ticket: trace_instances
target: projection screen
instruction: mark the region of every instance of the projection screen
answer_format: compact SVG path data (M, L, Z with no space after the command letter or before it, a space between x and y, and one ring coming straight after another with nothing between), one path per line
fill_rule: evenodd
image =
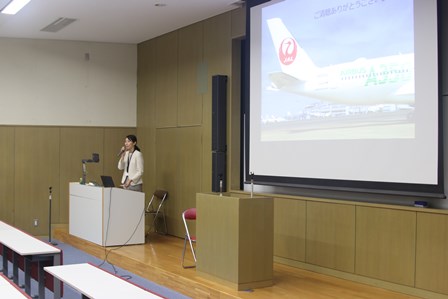
M340 1L328 0L309 1L301 0L284 0L280 1L248 1L249 79L249 100L246 107L246 137L245 160L246 180L251 172L257 181L265 184L337 189L443 197L443 172L441 160L441 107L438 84L437 21L437 0L403 0L399 1L381 0Z

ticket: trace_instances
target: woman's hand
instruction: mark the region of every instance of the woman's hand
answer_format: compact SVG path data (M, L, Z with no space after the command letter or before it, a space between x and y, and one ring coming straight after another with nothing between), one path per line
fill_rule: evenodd
M127 189L128 189L132 182L132 180L127 180L124 185L124 188Z

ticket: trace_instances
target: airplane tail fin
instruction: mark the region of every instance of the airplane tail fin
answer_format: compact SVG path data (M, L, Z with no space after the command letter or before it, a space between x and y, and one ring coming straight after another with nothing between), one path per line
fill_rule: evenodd
M280 18L272 18L267 21L272 40L275 48L277 52L277 56L283 72L300 80L306 80L313 76L316 72L317 68L305 51L301 48L295 39L286 27Z

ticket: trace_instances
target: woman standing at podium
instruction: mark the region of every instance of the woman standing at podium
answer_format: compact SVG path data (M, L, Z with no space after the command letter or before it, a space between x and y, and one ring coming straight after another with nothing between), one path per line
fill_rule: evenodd
M137 137L134 135L128 135L125 139L124 145L121 150L120 155L119 153L120 158L118 162L118 169L123 170L123 174L121 182L124 189L138 191L142 192L142 177L144 170L144 163L142 154L137 144Z

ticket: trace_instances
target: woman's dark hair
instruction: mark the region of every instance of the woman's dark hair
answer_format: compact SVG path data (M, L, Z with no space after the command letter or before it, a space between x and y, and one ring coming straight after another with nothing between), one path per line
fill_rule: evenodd
M129 135L127 135L126 138L134 143L137 143L137 137L135 135L131 134ZM141 151L139 147L136 144L135 146L135 150Z

